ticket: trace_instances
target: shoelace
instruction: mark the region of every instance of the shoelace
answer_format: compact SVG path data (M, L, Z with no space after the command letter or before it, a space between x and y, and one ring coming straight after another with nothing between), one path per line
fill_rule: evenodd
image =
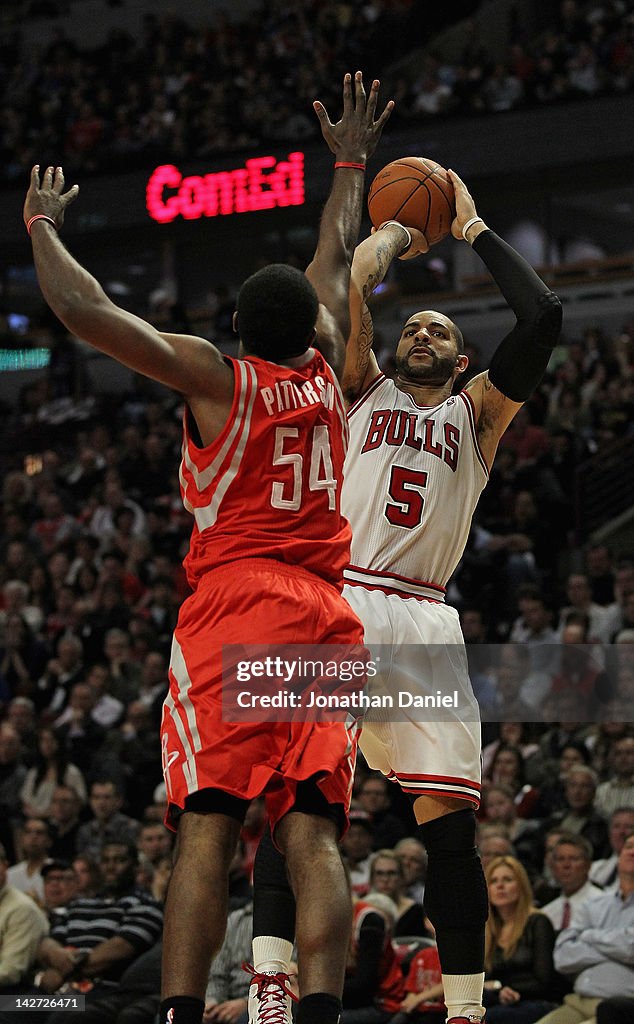
M259 1002L258 1017L259 1024L287 1024L287 1010L285 996L289 996L294 1001L298 1001L297 997L290 988L289 976L284 973L258 973L252 965L245 962L241 968L252 976L250 986L257 984L257 990L255 995Z

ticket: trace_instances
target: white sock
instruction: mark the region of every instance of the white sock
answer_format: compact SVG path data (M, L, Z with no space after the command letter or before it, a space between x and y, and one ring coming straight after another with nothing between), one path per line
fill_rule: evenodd
M293 945L289 941L273 936L257 936L252 940L253 966L258 973L289 973Z
M449 1021L452 1017L466 1017L468 1021L481 1022L484 1015L484 1009L482 1005L484 978L484 973L467 975L454 975L442 974L445 1001L447 1008Z

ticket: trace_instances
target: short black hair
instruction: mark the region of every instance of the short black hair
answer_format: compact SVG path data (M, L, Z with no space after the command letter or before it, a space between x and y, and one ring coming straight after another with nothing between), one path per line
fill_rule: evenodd
M457 348L458 354L465 354L465 344L463 335L461 331L453 321L451 321L451 325L450 332L456 344Z
M312 341L312 334L317 319L319 303L315 289L302 272L286 264L272 264L257 272L246 280L239 291L237 302L238 330L245 352L272 361L277 361L299 355L306 351Z

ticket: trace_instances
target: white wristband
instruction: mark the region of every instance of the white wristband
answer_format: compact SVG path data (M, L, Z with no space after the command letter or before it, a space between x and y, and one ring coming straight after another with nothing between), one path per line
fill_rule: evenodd
M411 247L412 243L412 238L411 234L407 228L403 225L398 222L393 220L389 220L380 225L379 231L381 230L389 225L396 225L402 228L406 232L408 239L406 246L397 255L399 256L404 254Z
M482 218L478 216L474 216L466 222L467 223L463 226L462 233L464 239L467 240L467 232L470 227L479 222L484 223Z

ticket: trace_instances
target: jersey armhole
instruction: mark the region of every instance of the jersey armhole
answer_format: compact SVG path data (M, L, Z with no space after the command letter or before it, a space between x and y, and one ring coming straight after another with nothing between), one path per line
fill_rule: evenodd
M349 419L363 404L387 379L384 373L381 371L373 379L361 396L350 406L347 413Z

